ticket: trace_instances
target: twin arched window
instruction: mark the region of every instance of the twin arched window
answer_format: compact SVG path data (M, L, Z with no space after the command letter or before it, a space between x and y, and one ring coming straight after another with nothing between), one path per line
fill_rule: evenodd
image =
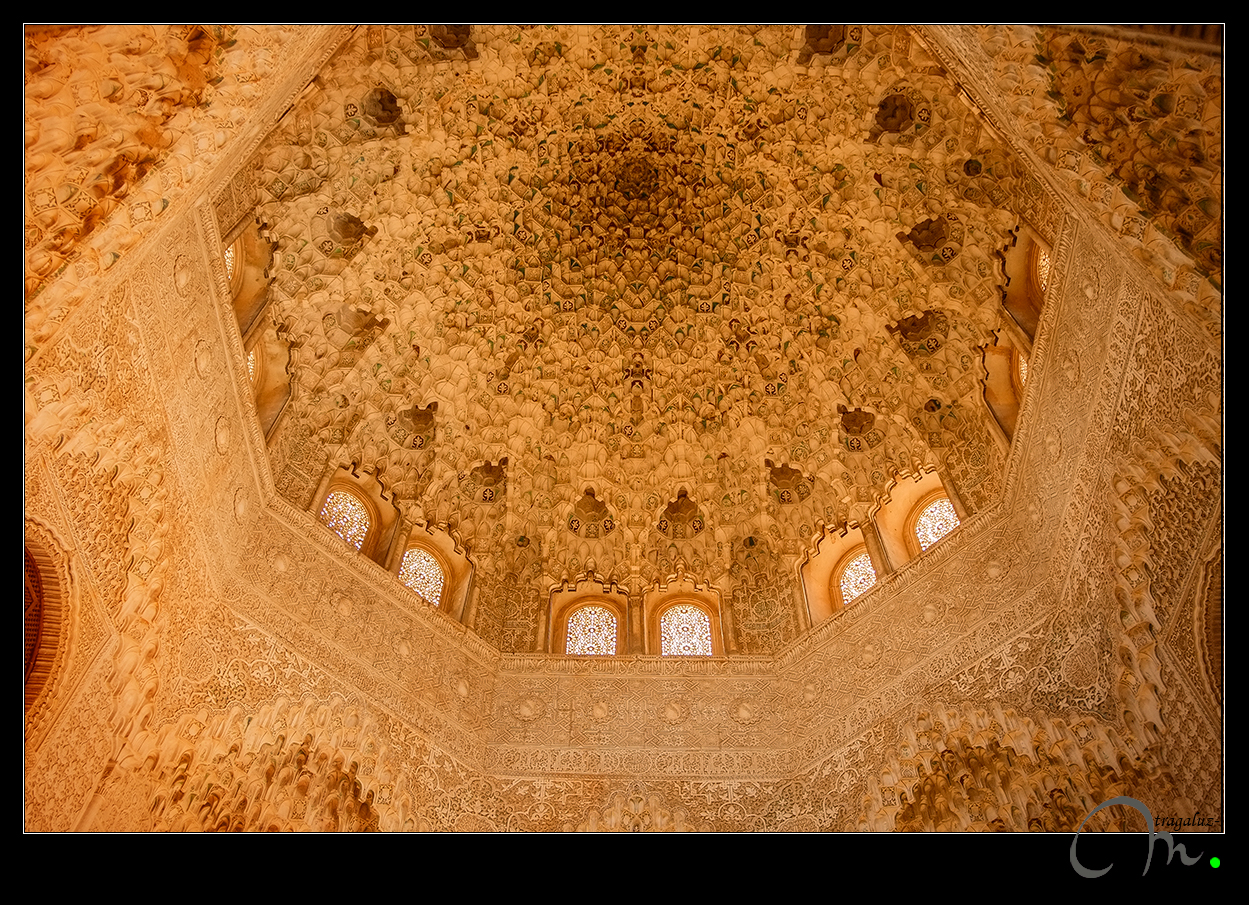
M938 490L916 499L911 498L909 517L897 511L891 516L887 505L877 517L876 529L886 567L891 563L896 567L927 550L958 527L960 523L951 500ZM827 594L828 600L826 613L831 614L848 605L874 587L878 580L877 565L863 544L853 547L843 547L840 560L831 571L831 578Z
M717 656L717 647L713 639L715 630L713 617L704 607L692 602L681 601L661 609L652 628L659 637L653 638L651 650L657 647L663 656ZM592 603L572 609L565 622L564 653L575 656L611 656L622 652L621 616L613 607L599 603Z
M336 533L348 545L384 565L386 537L389 530L384 518L379 521L376 501L370 502L340 484L327 495L319 516L320 521ZM432 551L420 545L413 545L407 549L398 564L398 576L401 582L427 603L436 608L442 607L446 593L448 571L442 559Z
M716 656L713 640L713 621L706 609L693 603L679 602L658 610L658 621L649 624L653 646L656 633L660 653L665 656ZM564 652L569 655L613 655L617 653L620 630L617 615L606 607L592 604L574 609L567 618ZM931 495L917 505L909 524L911 550L926 551L959 526L960 522L950 499L942 495ZM833 573L833 581L827 595L843 608L874 587L879 579L867 546L860 546L846 554Z

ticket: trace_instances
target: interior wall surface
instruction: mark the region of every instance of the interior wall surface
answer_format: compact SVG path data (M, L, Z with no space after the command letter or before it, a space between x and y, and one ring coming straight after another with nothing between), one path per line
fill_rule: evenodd
M1051 285L1030 358L1027 388L997 501L979 510L937 548L886 577L853 605L769 654L688 660L635 655L600 659L503 652L445 613L422 605L380 564L344 555L339 538L279 494L260 430L222 258L222 199L260 138L236 112L270 118L344 35L328 30L267 45L278 58L265 93L241 94L221 163L164 190L168 214L136 229L125 254L106 269L63 276L54 317L29 334L25 366L26 429L25 520L64 556L74 591L73 626L52 694L26 717L25 824L30 831L236 829L391 830L1071 830L1104 798L1127 793L1160 814L1222 816L1221 638L1204 627L1222 611L1222 342L1064 185L1043 172L1039 182L1060 214L1053 240Z

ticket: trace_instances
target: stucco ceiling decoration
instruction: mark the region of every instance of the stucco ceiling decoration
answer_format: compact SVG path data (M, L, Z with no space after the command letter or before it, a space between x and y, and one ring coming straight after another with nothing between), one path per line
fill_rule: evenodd
M744 29L210 26L214 48L193 28L68 26L27 37L26 547L42 621L27 689L24 810L27 830L1013 830L1140 829L1098 805L1127 794L1177 825L1222 828L1221 461L1221 62L1200 52L1130 53L1113 38L1041 27L869 28L850 25ZM995 376L1012 382L1024 353L1032 364L1008 444L983 414ZM340 490L356 491L372 525L356 553L316 516ZM147 81L186 64L192 76L163 88L183 109L146 133ZM1009 307L1044 245L1052 252L1045 305ZM1013 278L1003 316L995 249L1019 218L1031 227L1003 264ZM119 206L81 234L66 228L84 193ZM982 401L978 347L1024 314L1013 341L984 351L991 376ZM820 532L869 512L883 491L893 496L862 531ZM942 469L918 482L888 480L930 461ZM218 256L237 237L234 278ZM686 81L652 90L667 68ZM680 177L695 201L672 203ZM920 554L957 517L962 527ZM573 212L572 182L590 199ZM955 86L918 38L962 81Z
M897 479L955 461L970 498L991 498L1004 462L981 420L978 347L995 341L1002 279L994 260L1019 218L998 203L1012 175L1008 153L988 137L946 73L905 28L854 25L828 35L794 27L473 27L471 67L418 26L368 27L351 40L257 156L263 220L278 243L274 286L276 317L292 338L293 418L327 457L375 471L405 512L465 531L463 481L474 467L507 458L508 509L492 536L463 537L478 552L519 536L559 538L576 502L592 489L625 528L607 543L660 544L661 510L685 492L722 536L762 532L770 474L802 473L804 512L771 523L774 543L807 544L814 529L864 520ZM395 428L438 403L432 432ZM908 336L926 324L940 341L912 350ZM845 425L843 410L873 423L863 438ZM600 550L599 567L621 556Z

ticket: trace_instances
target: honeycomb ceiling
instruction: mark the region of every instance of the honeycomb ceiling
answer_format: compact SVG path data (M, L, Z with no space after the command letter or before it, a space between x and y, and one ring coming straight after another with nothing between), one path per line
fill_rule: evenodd
M277 249L272 271L273 322L290 347L291 401L273 457L275 475L295 459L350 464L376 476L408 518L447 525L472 553L507 556L532 544L541 548L545 580L666 574L678 567L713 578L733 547L760 539L777 552L798 553L822 530L865 521L900 479L940 467L973 510L994 501L1005 460L982 401L982 347L996 343L1003 286L996 253L1011 242L1021 167L986 130L949 75L905 27L371 26L357 30L257 153L261 219Z

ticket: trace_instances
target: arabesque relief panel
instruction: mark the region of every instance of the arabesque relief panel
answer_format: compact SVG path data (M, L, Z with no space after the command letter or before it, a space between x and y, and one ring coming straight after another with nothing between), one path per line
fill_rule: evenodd
M1202 645L1222 522L1222 365L1204 289L1178 299L1157 273L1166 254L1120 244L1099 208L1037 162L1028 123L999 138L950 86L1014 58L995 43L969 63L961 31L848 25L843 34L772 26L736 32L618 28L604 45L588 30L365 26L343 34L339 52L278 31L290 54L256 89L315 63L322 74L258 148L226 143L210 185L184 175L178 207L135 238L108 271L33 297L66 300L57 318L27 317L26 514L56 536L77 594L74 643L55 696L27 740L26 823L34 830L1071 830L1104 798L1129 794L1166 813L1222 814L1221 710ZM938 468L966 516L954 535L885 574L852 605L812 627L797 566L826 532L867 526L896 483ZM659 588L687 585L721 601L726 656L566 657L551 651L550 593L579 583L609 587L631 607ZM352 552L311 510L339 465L374 480L398 511L396 537L440 535L471 566L457 606L431 606L400 582L395 557ZM221 247L254 196L278 246L266 322L290 342L291 401L268 440L260 428ZM1050 245L1051 277L1029 361L1015 436L1002 438L983 402L981 351L1004 327L998 257L1024 215ZM1199 233L1175 246L1216 285ZM1004 106L1041 100L1007 86L990 93ZM1172 229L1163 198L1148 200L1154 228ZM212 52L204 63L234 73L233 57Z

